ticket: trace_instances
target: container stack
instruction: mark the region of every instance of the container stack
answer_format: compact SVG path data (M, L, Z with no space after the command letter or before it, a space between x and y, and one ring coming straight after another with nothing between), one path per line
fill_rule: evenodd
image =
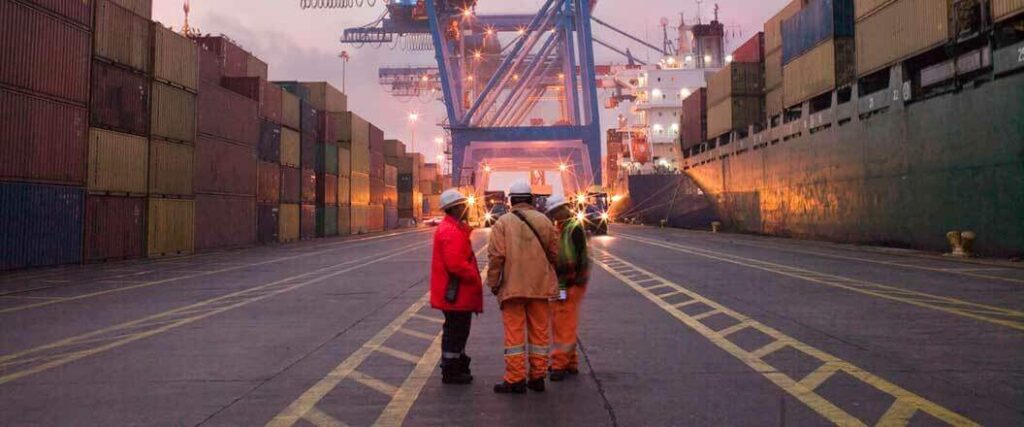
M317 120L317 139L315 144L316 168L316 237L334 236L339 234L339 190L340 162L339 147L335 121L339 115L347 110L347 97L327 82L305 82L300 84L306 88L310 105L319 112Z
M437 216L441 215L440 204L440 195L442 191L439 170L437 163L426 163L421 170L419 183L420 191L423 195L424 203L423 209L425 215L432 216Z
M803 8L789 18L782 21L782 53L784 93L783 98L785 107L793 106L852 82L855 78L854 29L854 0L812 0L805 3ZM946 4L942 2L925 0L919 3Z
M317 176L317 164L323 160L318 156L317 143L319 139L320 113L310 102L310 90L299 82L291 81L274 82L283 89L284 93L292 95L297 99L297 120L299 183L299 233L298 238L303 240L316 238L317 234L317 227L316 214L318 181ZM296 107L292 104L285 107L286 115ZM288 99L289 104L293 99ZM288 137L293 138L295 134Z
M300 230L300 210L302 179L303 175L301 168L300 102L299 97L290 92L283 90L275 84L270 84L280 94L281 104L280 117L281 121L280 134L280 179L281 183L278 238L279 242L290 242L299 240Z
M804 0L791 0L783 9L764 24L765 64L765 72L766 112L769 117L773 117L782 113L785 108L782 51L783 42L782 35L782 22L791 17L801 10Z
M928 0L899 0L890 2L875 1L871 2L857 1L854 13L856 36L856 74L861 77L883 69L905 58L916 55L945 44L950 35L949 27L951 3ZM992 2L993 18L998 20L1004 4L1013 3L1005 1Z
M384 152L384 145L383 131L369 123L369 150L370 170L369 174L370 194L370 202L367 215L367 227L370 232L380 232L385 230L385 211L386 193L385 174L386 166Z
M82 256L83 218L85 214L88 149L91 53L90 42L93 35L93 2L62 2L59 7L47 8L52 2L25 3L7 0L0 2L0 14L6 23L0 26L0 46L4 46L4 59L0 63L0 143L0 249L0 270L80 262ZM135 233L139 234L144 210L140 208ZM99 227L107 227L105 221L92 221ZM117 226L119 218L112 218L110 226Z
M339 215L339 222L348 221L349 234L364 234L368 232L368 218L370 198L370 149L369 122L354 113L335 113L336 137L339 141L340 147L339 153L341 157L348 156L349 171L348 194L349 205L342 203ZM344 159L340 159L340 163L344 164ZM339 195L341 199L345 199L344 195Z
M399 160L397 166L398 178L397 189L398 205L397 212L400 224L416 223L421 221L423 214L423 194L418 184L420 180L423 163L423 156L419 153L408 153Z
M257 241L262 244L276 243L280 240L280 219L282 196L282 89L268 82L263 82L263 99L260 110L260 138L257 151L258 156L257 205Z
M764 57L763 53L764 41L763 33L759 33L734 52L734 60L719 72L711 76L708 82L706 103L707 107L707 138L712 139L728 134L733 131L738 131L745 135L748 125L764 122Z
M398 188L400 171L399 170L407 156L405 144L398 140L385 140L384 145L385 173L384 203L385 229L389 230L399 228L399 192Z
M351 152L350 148L346 148L339 139L338 159L339 165L338 188L338 209L337 226L338 234L342 236L352 235L351 216L351 185L352 163ZM345 115L347 113L332 113L332 123L338 128L337 121L341 119L341 115Z
M694 148L707 141L708 129L707 88L702 88L693 92L682 101L682 114L680 120L682 124L681 136L681 147L684 152L689 152ZM621 135L619 143L621 146Z

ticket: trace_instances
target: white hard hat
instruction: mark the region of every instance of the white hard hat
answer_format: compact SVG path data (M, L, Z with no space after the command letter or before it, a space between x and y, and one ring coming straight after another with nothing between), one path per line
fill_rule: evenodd
M510 195L532 195L532 190L531 185L525 180L519 180L512 184L509 191Z
M566 200L563 196L559 195L555 195L547 199L545 206L545 212L549 214L558 208L567 204Z
M440 197L441 206L441 210L445 210L455 205L462 203L466 203L467 200L465 196L456 189L450 189L443 192Z

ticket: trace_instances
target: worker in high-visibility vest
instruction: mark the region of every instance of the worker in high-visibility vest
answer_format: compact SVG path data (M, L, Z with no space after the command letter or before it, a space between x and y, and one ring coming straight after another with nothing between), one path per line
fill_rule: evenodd
M583 223L585 219L574 216L567 201L561 196L553 196L546 204L546 213L554 222L559 233L559 251L556 264L559 287L559 297L552 305L553 342L551 356L551 381L562 381L569 375L578 374L577 336L580 306L587 288L590 271L590 265L585 228Z

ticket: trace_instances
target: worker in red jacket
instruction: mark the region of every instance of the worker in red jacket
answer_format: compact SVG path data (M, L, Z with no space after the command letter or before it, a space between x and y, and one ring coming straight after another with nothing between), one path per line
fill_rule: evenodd
M473 229L467 224L467 198L456 190L451 189L444 192L440 198L445 217L434 234L430 291L431 306L442 311L445 317L442 340L442 383L447 384L469 384L473 379L470 369L470 357L464 353L471 327L472 315L483 311L482 282L470 238Z

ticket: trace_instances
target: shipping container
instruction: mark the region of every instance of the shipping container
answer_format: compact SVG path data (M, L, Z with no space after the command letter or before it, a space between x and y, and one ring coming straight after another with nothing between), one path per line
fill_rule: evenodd
M854 36L853 0L808 0L800 11L782 22L783 54L783 63L786 64L807 53L826 40Z
M403 157L406 155L406 147L404 143L398 140L384 140L384 146L383 153L386 158L395 159ZM389 162L390 165L394 163Z
M319 205L336 205L339 203L338 199L339 191L338 189L339 181L337 176L332 174L320 174L317 178L317 186L316 203Z
M313 169L307 169L303 168L301 171L301 199L302 203L307 203L312 204L316 203L317 175Z
M241 247L251 245L256 242L256 208L255 197L245 197L198 194L195 201L195 243L196 251Z
M397 187L397 177L398 175L397 171L397 167L390 165L385 165L384 180L385 185L391 187Z
M323 163L323 159L319 156L323 153L318 149L316 141L312 134L305 133L300 133L300 148L301 168L316 170L318 164Z
M338 160L339 164L338 168L339 176L350 176L352 170L352 166L351 151L347 148L343 148L339 147L338 152Z
M151 195L189 196L193 194L193 186L194 146L181 144L154 139L150 141L149 174L149 186L148 190Z
M248 70L248 64L250 53L246 51L225 36L206 36L195 38L196 42L211 52L215 54L222 75L232 77L249 77Z
M76 104L85 105L89 100L91 53L90 44L91 36L88 31L23 4L12 1L2 1L0 5L0 45L2 49L2 59L0 63L0 83L67 100Z
M897 0L854 0L854 16L856 20L859 20L867 15L876 11L881 7L893 2Z
M145 221L146 199L141 197L130 197L90 195L86 196L85 217L84 257L86 261L142 258L146 252L144 243L145 235Z
M398 215L397 208L393 207L385 207L384 212L385 225L384 226L385 230L393 230L398 228Z
M281 109L281 124L297 131L301 130L301 124L300 101L298 97L291 93L282 90L281 95L282 104Z
M949 36L949 16L947 2L931 0L899 0L877 10L856 23L856 60L857 76L863 76L889 66L904 59L945 44Z
M90 0L24 0L30 3L32 3L47 10L70 20L87 28L91 28L93 24L92 20L93 16L92 9L94 3Z
M371 205L366 206L366 228L368 232L372 233L385 231L384 230L385 223L384 212L385 207L381 205Z
M782 54L781 50L777 50L774 52L768 53L765 58L765 85L766 91L777 89L783 84L783 73Z
M421 169L420 180L435 181L439 180L438 165L435 163L425 163Z
M783 112L785 108L784 90L784 86L780 85L778 88L771 90L766 93L766 104L765 108L768 116L775 116Z
M149 145L147 138L133 135L93 128L90 131L89 138L88 173L88 190L95 192L107 192L130 193L145 195L147 191Z
M682 149L686 149L703 143L708 140L707 111L707 89L701 88L683 100L681 120L681 134Z
M279 241L279 218L280 206L277 204L257 204L257 239L258 243L265 244L275 243Z
M156 80L188 89L194 91L198 89L198 50L196 44L191 40L165 27L159 23L153 23L153 75Z
M86 108L19 93L0 88L0 143L0 180L13 179L79 185L85 185L88 153L88 114Z
M154 0L112 0L113 2L122 7L141 17L148 19L152 19L152 4ZM87 1L89 0L82 0Z
M351 206L343 205L338 209L337 231L340 236L347 236L352 234L351 219Z
M350 206L350 220L351 234L355 235L358 234L365 234L369 232L368 227L369 206L364 204L354 204Z
M82 188L52 185L0 182L0 271L6 270L81 262L85 193Z
M729 98L709 107L707 115L707 138L715 138L735 130L746 130L749 125L765 122L764 107L764 98L752 96L738 96Z
M370 177L369 182L370 193L369 204L384 205L385 196L386 190L384 180L372 177Z
M278 124L282 123L282 89L264 79L264 101L260 106L260 116L271 122Z
M790 0L781 10L764 24L765 42L765 52L770 53L777 50L781 51L783 42L782 35L782 30L781 26L783 21L788 19L800 11L805 0Z
M759 32L732 52L732 62L747 63L759 63L764 62L765 52L764 32Z
M281 195L281 168L278 164L260 161L258 167L258 181L257 202L262 203L269 203L276 204L280 203Z
M346 176L340 176L338 179L338 204L343 205L347 205L352 203L351 196L351 178Z
M337 128L335 121L338 120L338 115L330 113L320 112L317 116L318 121L317 132L317 141L321 143L336 143L338 139L335 132Z
M371 178L382 180L384 179L385 168L386 166L385 158L382 152L378 152L370 151L370 170L369 174Z
M296 131L285 127L281 127L281 157L280 161L282 165L296 167L300 166L301 162L301 135Z
M224 88L257 102L257 116L261 116L258 111L262 108L265 87L264 82L258 77L225 77L221 78L221 84Z
M303 240L312 239L316 237L316 206L312 204L302 204L300 210L300 221L299 238Z
M195 204L194 200L159 198L149 198L147 213L147 255L151 257L189 254L194 251L195 211Z
M336 115L336 136L344 148L350 149L351 167L351 172L369 173L370 169L369 150L369 136L370 124L364 119L353 113L344 113Z
M368 132L369 146L369 150L373 153L378 153L383 155L384 151L384 134L382 130L370 122Z
M90 108L92 126L132 133L138 135L147 135L150 124L150 83L146 77L128 70L98 61L94 61L93 67Z
M316 206L316 237L329 237L338 235L338 222L339 206Z
M256 192L257 170L257 159L253 147L240 145L221 139L201 135L197 139L195 151L194 184L195 193L226 194L255 197Z
M152 74L152 24L147 17L140 16L120 6L109 0L97 0L96 5L93 50L94 55L114 63L120 64L147 74Z
M309 94L308 99L315 109L322 111L339 113L347 111L347 96L339 91L327 82L305 82L301 85L307 88Z
M310 96L309 89L301 84L300 82L294 81L275 81L274 83L279 86L287 92L293 94L301 100L308 101L310 100Z
M784 66L784 99L785 107L793 106L811 98L833 90L838 87L852 82L855 76L853 42L851 38L829 40Z
M317 144L317 159L318 161L316 167L318 173L324 173L338 175L339 173L339 153L338 145L334 143L324 143L320 144Z
M1024 12L1024 0L991 0L992 17L995 22L1001 22L1017 16Z
M411 193L414 189L417 191L419 190L418 186L413 184L419 181L414 179L413 174L407 173L398 173L398 182L396 186L399 193Z
M297 204L301 201L302 173L301 169L285 166L281 166L281 203Z
M261 132L260 141L257 149L258 153L259 159L265 161L280 164L281 160L281 126L264 119L261 123Z
M152 82L151 124L150 132L152 136L182 142L194 142L196 133L196 94L158 82Z
M198 129L199 133L215 136L252 146L256 146L258 142L260 129L256 102L221 87L211 82L201 82L198 98Z
M318 129L320 125L319 117L319 113L311 104L304 100L300 100L300 130L303 135L304 139L308 136L315 142L319 139Z
M363 173L353 172L350 178L351 182L350 183L351 186L350 191L351 203L354 205L365 205L370 203L370 179L368 175Z
M278 230L280 242L292 242L299 240L300 220L300 206L297 204L289 204L280 204L279 219L279 228Z
M268 80L268 64L254 55L250 54L247 59L247 67L246 76L253 77L257 77L264 81Z
M216 53L200 45L197 46L198 70L198 77L199 83L206 82L210 82L219 85L223 76L223 71Z
M764 91L762 63L731 63L710 77L707 87L707 105L714 105L729 97L738 96L762 96Z

